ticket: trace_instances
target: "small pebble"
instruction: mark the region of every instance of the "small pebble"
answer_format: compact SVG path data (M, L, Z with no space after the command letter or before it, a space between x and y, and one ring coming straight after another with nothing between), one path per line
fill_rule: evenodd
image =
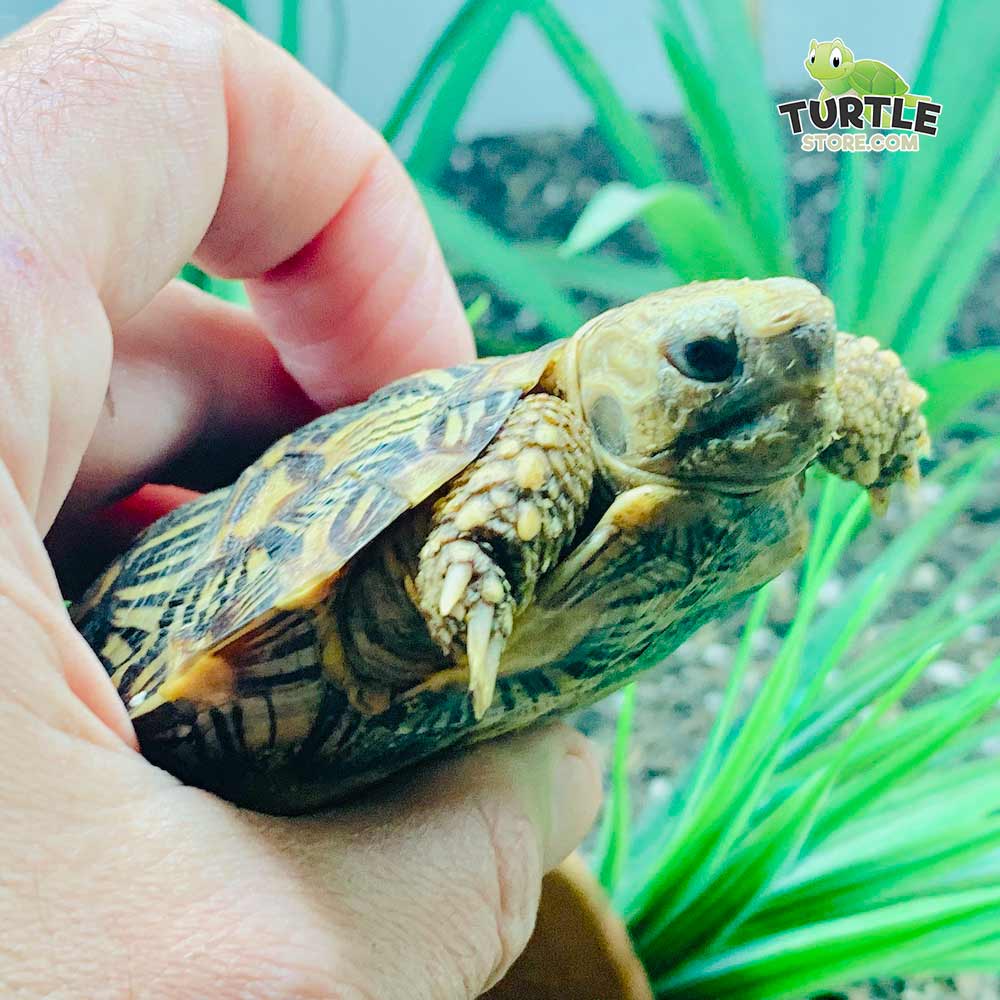
M537 328L540 322L540 318L536 312L526 307L519 310L515 318L514 323L516 330L520 333L525 333Z
M930 592L939 588L942 580L941 570L932 562L922 562L914 568L909 581L910 586L916 591Z
M968 674L963 665L953 660L943 659L936 661L929 665L926 671L926 678L939 685L949 687L960 687L968 683Z
M762 653L773 650L778 646L779 642L778 637L769 629L765 627L761 627L752 634L750 642L751 650L756 653Z
M467 171L473 166L474 158L472 153L467 146L458 145L454 147L449 159L449 165L454 171L462 173Z
M961 635L961 641L976 645L986 642L989 638L990 632L987 626L982 624L974 624L964 631Z
M542 192L542 199L546 206L550 208L557 208L565 203L569 194L569 187L564 182L553 180L545 185Z
M830 576L820 587L818 595L818 601L821 606L830 607L839 603L843 595L844 589L844 585L840 578L835 576Z
M662 801L666 800L673 794L674 788L673 783L663 776L657 776L650 779L647 785L648 794L651 799L658 801Z
M718 669L727 669L732 665L734 657L734 653L731 648L721 643L716 642L708 645L702 653L702 659L709 666Z
M954 610L957 614L962 615L967 614L975 608L978 602L974 595L966 593L962 593L956 596L953 604Z

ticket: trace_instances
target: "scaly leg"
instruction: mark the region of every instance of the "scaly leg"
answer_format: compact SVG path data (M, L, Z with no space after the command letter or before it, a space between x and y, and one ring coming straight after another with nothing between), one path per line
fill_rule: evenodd
M919 459L928 453L930 444L926 421L919 408L927 397L925 390L911 380L897 355L892 350L883 350L874 338L855 336L842 332L837 335L835 389L844 414L835 439L819 456L821 463L832 473L866 487L871 495L873 508L880 513L887 507L889 487L900 478L911 486L919 481Z
M409 594L425 618L432 640L460 666L467 666L475 716L481 718L492 701L501 657L518 611L531 601L537 581L551 568L573 538L588 505L595 473L585 425L565 401L542 392L525 397L515 408L494 441L434 505L431 528L420 552L418 570Z

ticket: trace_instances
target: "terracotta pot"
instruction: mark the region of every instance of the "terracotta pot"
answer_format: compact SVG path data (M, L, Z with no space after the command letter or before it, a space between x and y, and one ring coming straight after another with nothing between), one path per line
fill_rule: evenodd
M600 885L579 856L571 855L563 864L544 879L539 912L534 933L527 947L503 980L483 996L483 1000L653 1000L652 990L643 968L634 951L622 920L614 911Z

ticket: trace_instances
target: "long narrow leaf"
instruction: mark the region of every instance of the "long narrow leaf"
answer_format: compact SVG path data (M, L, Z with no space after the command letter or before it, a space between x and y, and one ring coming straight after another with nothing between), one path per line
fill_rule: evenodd
M743 5L712 1L704 15L714 52L703 51L684 5L678 0L660 0L660 28L665 52L684 93L689 123L698 141L710 176L727 210L737 241L755 255L757 263L750 274L789 273L794 269L789 255L783 161L775 116Z
M604 71L551 3L546 0L538 0L530 13L552 48L593 108L597 127L630 182L642 188L665 182L666 174L647 131L627 108ZM668 201L653 202L646 207L644 220L670 266L685 280L719 277L733 277L760 273L753 241L736 236L733 225L725 225L707 199L692 187Z
M432 100L412 151L406 161L409 171L416 177L428 183L435 181L446 164L454 146L457 124L482 74L490 62L518 8L518 3L482 3L470 18L452 56L450 67Z
M899 337L909 363L918 368L926 367L935 361L935 348L940 344L983 266L996 241L1000 216L1000 176L997 176L977 203L974 210L968 214L948 251L911 305L900 326Z
M658 152L645 128L626 106L606 74L554 5L546 0L537 0L528 12L551 46L554 53L592 106L597 127L627 177L637 186L646 186L665 180L666 175Z
M606 814L606 834L603 849L598 853L601 858L597 865L599 880L609 894L613 894L628 854L628 841L631 817L628 787L628 757L636 693L634 681L624 689L617 722L612 773L612 786Z
M626 224L639 219L656 226L670 261L681 275L738 274L741 266L732 255L724 224L699 193L691 185L669 182L642 189L619 183L608 184L594 195L572 229L561 249L562 254L568 256L589 250Z
M1000 348L978 348L955 356L919 374L918 379L930 395L923 409L932 430L938 430L944 427L970 405L989 393L1000 392Z
M937 270L939 260L947 254L952 237L968 219L970 207L987 178L997 176L997 151L1000 146L1000 90L996 90L984 109L973 133L968 139L962 154L953 164L932 200L924 205L919 215L919 227L913 222L899 233L886 233L887 251L878 277L879 291L868 303L863 329L891 343L905 355L908 338L905 330L895 333L907 309L907 303L915 296L926 279Z
M421 194L439 238L447 253L454 247L467 265L489 279L514 300L534 310L551 333L556 336L569 336L583 323L583 318L574 305L529 262L479 218L425 185L419 185Z
M418 103L442 67L453 55L463 38L467 36L476 16L486 0L466 0L438 37L421 62L416 72L391 113L382 130L386 140L391 143L397 139L404 125L413 113Z
M866 161L863 156L847 155L841 157L838 190L838 201L831 222L827 264L827 283L830 295L835 304L840 329L854 330L859 307L860 285L866 246L863 234L866 220L866 192L865 185Z

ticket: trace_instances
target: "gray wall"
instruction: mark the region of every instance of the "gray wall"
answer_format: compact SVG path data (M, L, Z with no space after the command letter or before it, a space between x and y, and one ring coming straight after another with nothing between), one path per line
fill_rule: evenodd
M382 124L420 59L458 5L457 0L306 0L305 7L311 25L304 59L356 109L376 125ZM912 81L937 0L907 0L905 6L868 0L758 0L760 24L769 83L774 90L812 92L802 64L810 38L842 36L858 56L884 60ZM529 23L518 18L485 73L462 122L462 134L498 133L556 125L571 126L589 121L588 109ZM664 112L677 110L681 103L651 24L655 0L557 0L559 8L597 55L632 109ZM52 6L44 0L0 0L0 34ZM263 26L273 30L276 0L250 0L251 11ZM335 53L341 52L336 73L329 72Z

